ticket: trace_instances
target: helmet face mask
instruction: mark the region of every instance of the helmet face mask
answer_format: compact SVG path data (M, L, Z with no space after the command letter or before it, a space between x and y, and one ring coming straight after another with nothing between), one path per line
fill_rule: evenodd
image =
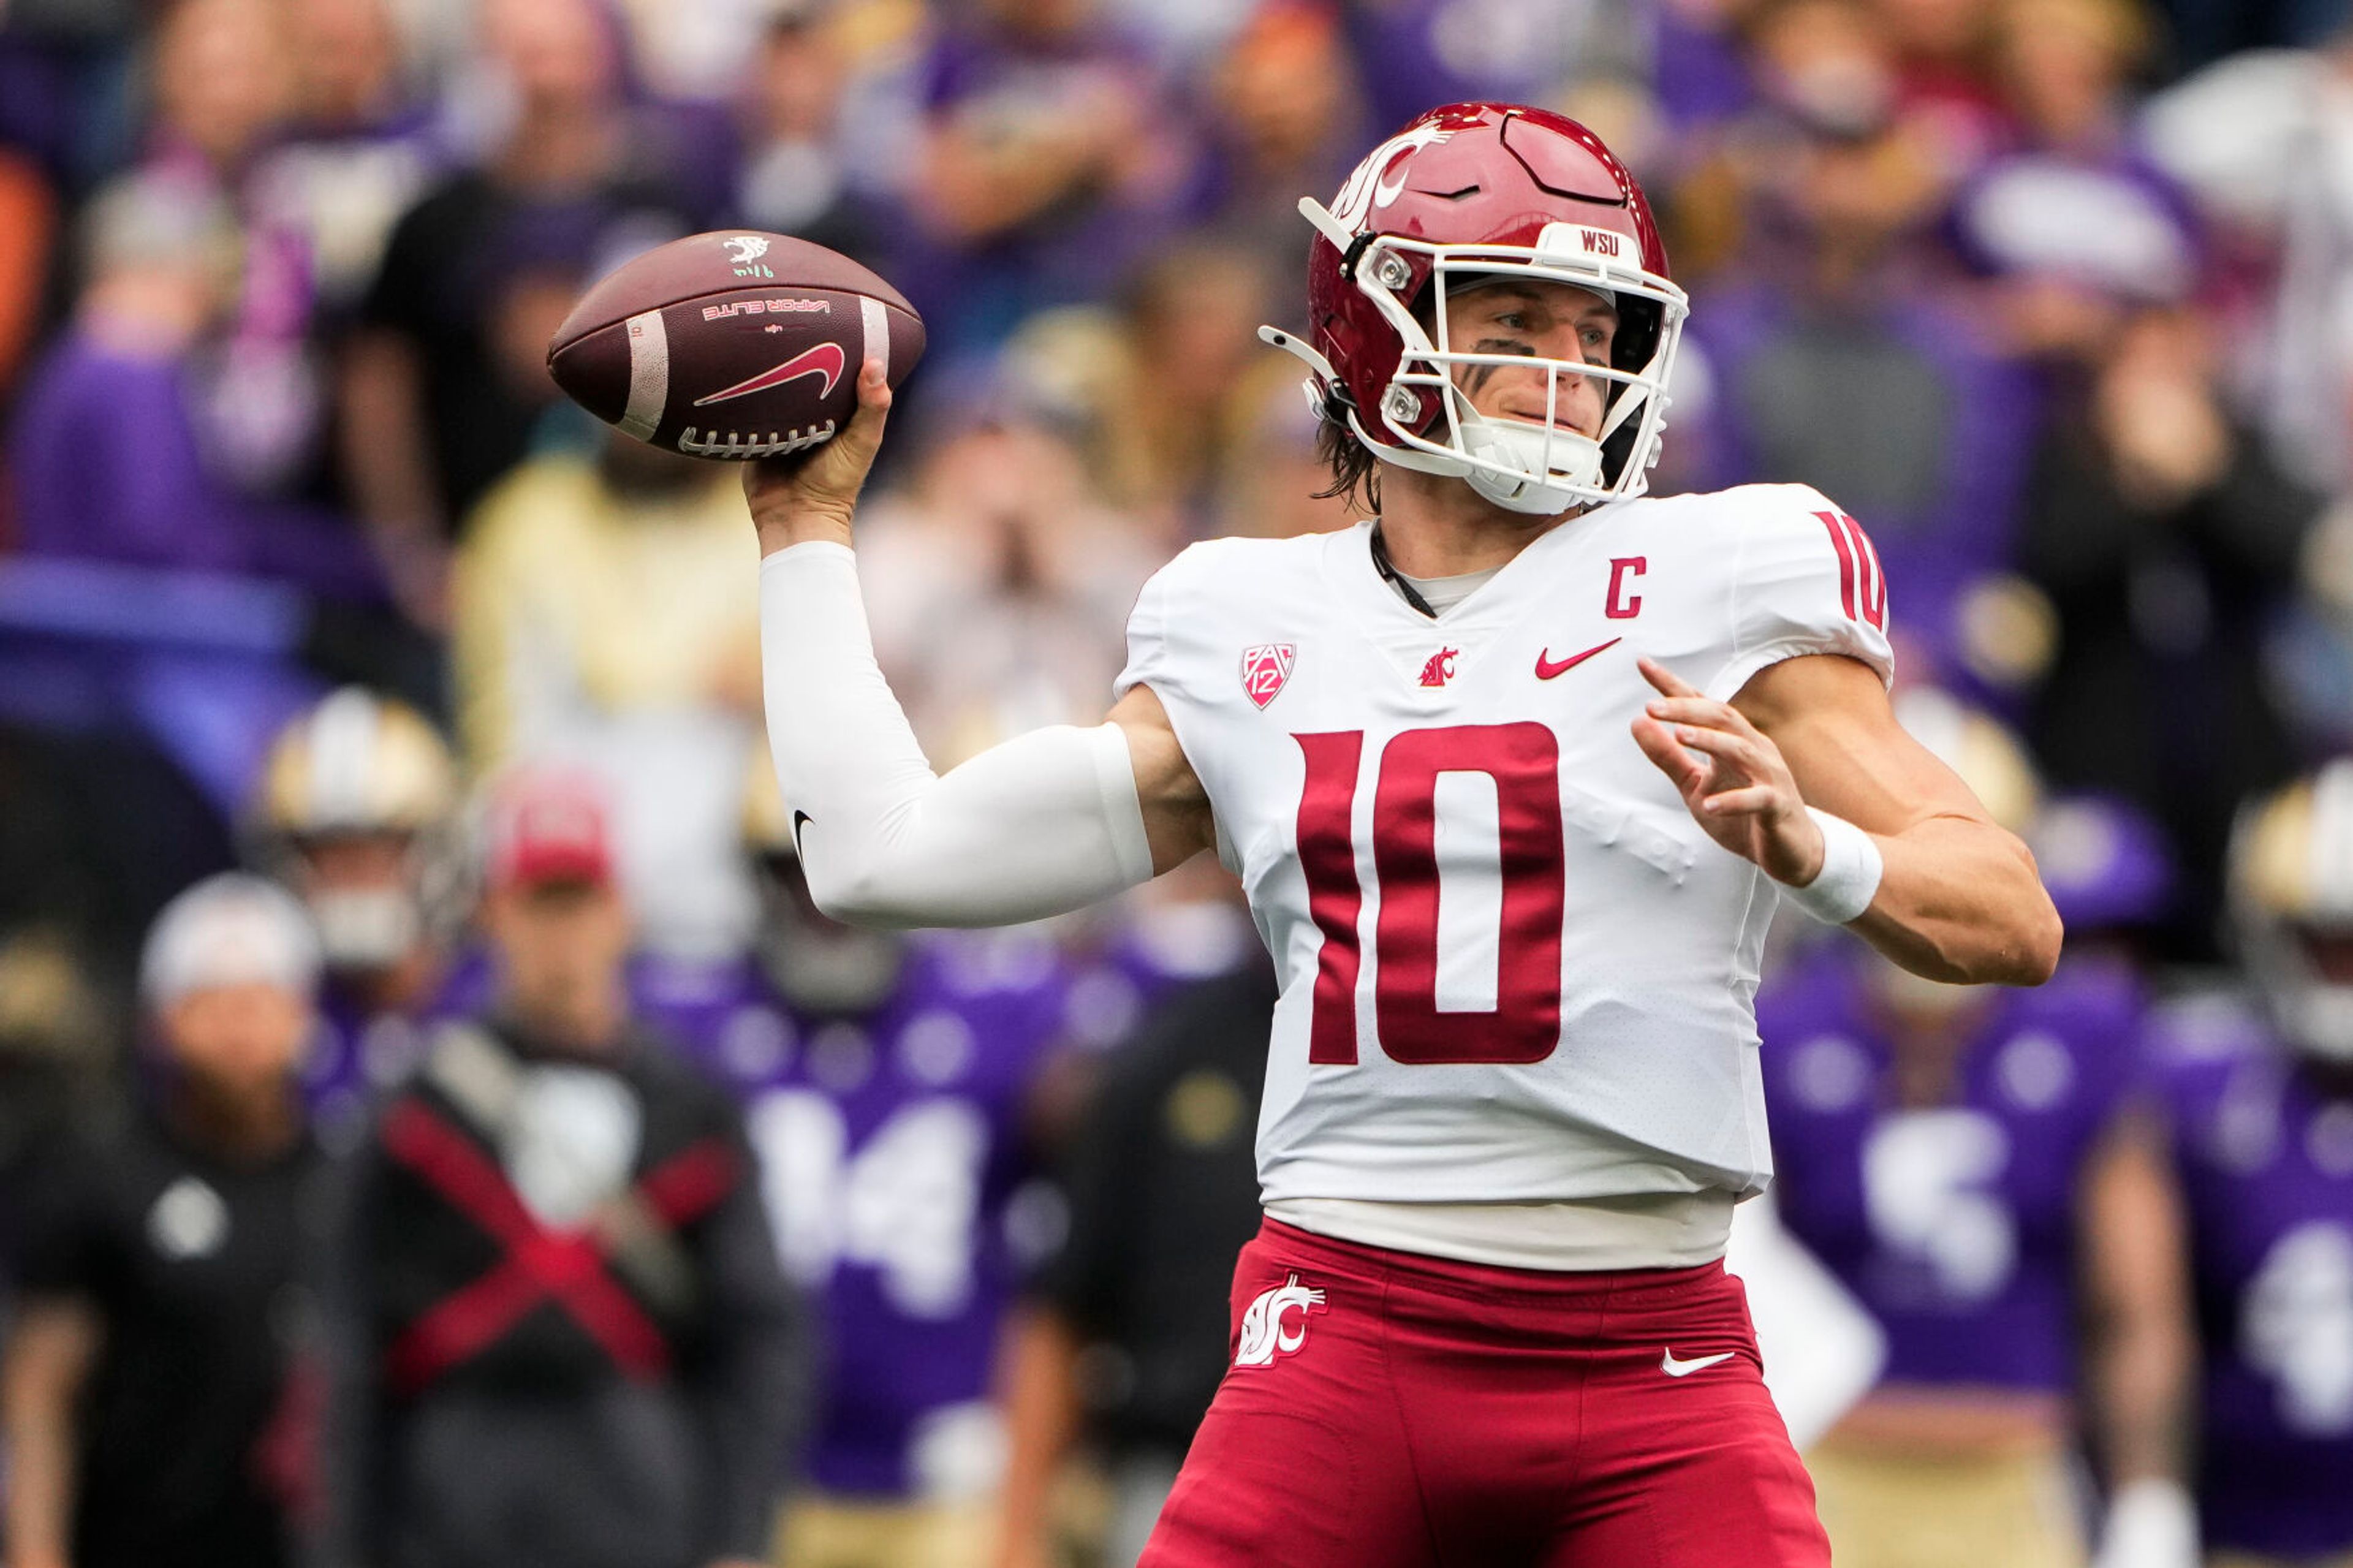
M2340 1067L2353 1067L2353 760L2339 760L2243 812L2232 837L2230 859L2230 911L2242 959L2274 1025L2291 1046L2312 1058Z
M1643 493L1665 422L1666 389L1688 301L1667 276L1665 255L1640 187L1590 131L1546 111L1498 104L1461 104L1431 110L1365 159L1328 209L1309 199L1300 208L1321 235L1309 262L1313 344L1271 328L1261 335L1308 363L1310 402L1381 459L1422 471L1461 478L1494 505L1536 516ZM1613 301L1620 320L1609 363L1467 351L1448 341L1450 299L1502 280L1586 289ZM1461 384L1464 373L1485 364L1537 370L1545 376L1546 423L1495 417L1474 409ZM1567 389L1586 378L1604 384L1602 426L1588 436L1558 421Z

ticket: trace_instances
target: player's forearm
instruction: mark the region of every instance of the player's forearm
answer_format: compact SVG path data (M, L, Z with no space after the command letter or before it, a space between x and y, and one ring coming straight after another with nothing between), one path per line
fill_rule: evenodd
M1153 862L1125 740L1117 727L1055 727L1022 736L974 758L944 777L934 775L875 661L849 551L820 541L769 556L762 565L762 637L765 702L771 744L812 898L828 916L857 923L897 926L1011 924L1069 911L1149 879Z
M2031 854L2015 837L1990 824L1964 817L1935 816L1892 835L1874 836L1885 868L1872 904L1851 926L1883 954L1915 973L1951 984L2042 984L2057 964L2063 931L2059 918L2040 881Z
M2079 1230L2089 1303L2086 1363L2095 1437L2112 1491L2140 1479L2178 1479L2182 1476L2195 1353L2183 1218L2159 1130L2152 1119L2136 1110L2122 1117L2102 1140L2084 1175Z
M0 1369L0 1434L4 1432L10 1459L5 1514L9 1568L62 1568L69 1561L69 1526L75 1484L73 1410L96 1333L78 1308L32 1305L24 1311Z
M1080 1403L1075 1381L1080 1341L1068 1321L1051 1308L1032 1304L1018 1308L1008 1318L999 1351L1008 1446L1007 1472L1001 1494L998 1568L1024 1568L1042 1558L1052 1484L1078 1433Z

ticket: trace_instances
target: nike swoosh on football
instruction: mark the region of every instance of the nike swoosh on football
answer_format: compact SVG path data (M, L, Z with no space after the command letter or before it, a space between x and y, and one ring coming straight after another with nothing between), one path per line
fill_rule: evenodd
M1539 653L1535 665L1535 675L1540 680L1554 679L1589 658L1619 644L1623 637L1617 637L1556 662L1552 661L1547 658L1548 648Z
M823 342L813 345L786 362L721 391L695 400L694 406L699 407L760 392L810 374L821 374L825 379L818 396L828 396L845 369L846 356L839 343Z
M1731 1359L1736 1352L1721 1352L1709 1356L1681 1361L1674 1357L1670 1347L1664 1351L1661 1366L1662 1371L1671 1377L1683 1377Z

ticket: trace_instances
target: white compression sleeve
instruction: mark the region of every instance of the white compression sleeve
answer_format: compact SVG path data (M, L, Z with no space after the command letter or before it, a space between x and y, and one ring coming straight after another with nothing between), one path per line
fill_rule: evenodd
M772 751L812 896L823 912L856 923L899 926L976 926L1016 923L1067 911L1151 879L1151 859L1125 735L1115 726L1056 726L1023 735L934 775L876 663L851 550L836 543L811 541L767 556L761 565L761 625L765 702Z

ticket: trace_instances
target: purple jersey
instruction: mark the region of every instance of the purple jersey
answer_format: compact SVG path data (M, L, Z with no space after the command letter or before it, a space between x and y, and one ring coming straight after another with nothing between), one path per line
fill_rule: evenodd
M475 949L455 956L423 1005L409 1011L377 1008L364 1002L329 975L318 996L320 1027L302 1069L304 1093L322 1137L331 1147L339 1146L340 1134L357 1128L373 1099L405 1079L422 1059L430 1030L449 1018L478 1016L488 1005L492 980L488 956Z
M1048 943L1023 933L917 937L897 991L874 1013L844 1018L798 1015L781 1000L754 961L701 969L640 964L635 983L639 1008L718 1079L743 1095L785 1268L825 1306L830 1362L807 1468L813 1483L836 1493L890 1498L976 1492L994 1481L995 1428L986 1403L1001 1316L1022 1262L1015 1237L1025 1210L1013 1201L1026 1175L1018 1130L1028 1087L1063 1024L1060 963Z
M1788 1226L1878 1318L1888 1334L1888 1381L2065 1390L2073 1385L2076 1190L2084 1158L2128 1089L2137 1030L2137 991L2121 971L2070 966L2043 989L1989 991L1990 1005L1958 1051L1948 1103L1913 1110L1895 1105L1894 1051L1869 1003L1867 966L1883 961L1843 942L1782 977L1757 999L1780 1211Z
M2208 1545L2284 1557L2337 1552L2353 1546L2353 1091L2328 1091L2249 1013L2211 998L2168 1008L2157 1029L2154 1058L2164 1089L2189 1227L2195 1295L2203 1348L2200 1505Z

